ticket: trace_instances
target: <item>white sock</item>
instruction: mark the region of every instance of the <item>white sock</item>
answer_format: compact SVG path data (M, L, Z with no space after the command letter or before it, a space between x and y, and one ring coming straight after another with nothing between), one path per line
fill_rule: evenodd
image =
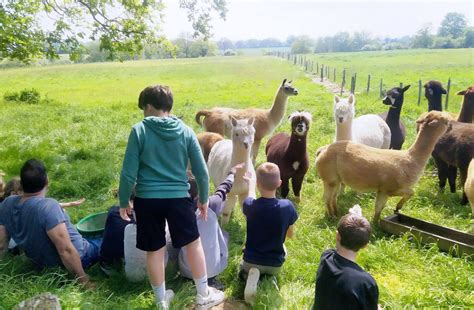
M153 293L154 291L156 303L160 303L161 301L165 300L166 290L165 286L165 282L163 282L162 285L157 286L151 285L152 287Z
M209 293L208 288L208 286L207 275L205 275L201 278L197 279L193 279L195 283L197 292L200 295L204 297L207 297Z

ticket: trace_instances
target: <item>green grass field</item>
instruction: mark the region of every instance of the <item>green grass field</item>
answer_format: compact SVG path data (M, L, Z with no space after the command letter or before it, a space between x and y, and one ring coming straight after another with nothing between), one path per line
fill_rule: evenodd
M268 279L261 282L255 309L308 309L313 301L315 276L321 252L335 245L335 221L327 218L322 197L322 184L315 172L314 163L315 152L318 147L333 142L335 127L332 116L332 96L321 86L317 86L298 68L284 60L268 57L219 57L213 58L131 62L10 69L0 71L0 94L35 87L48 99L35 106L0 101L0 168L10 177L17 175L23 162L32 157L43 159L49 171L50 185L49 196L64 201L86 197L86 204L69 211L74 223L89 213L105 210L115 203L112 192L116 187L130 127L144 117L137 107L138 94L147 85L158 83L170 85L175 95L174 113L183 117L185 122L200 131L194 121L194 114L199 108L218 106L241 107L269 107L283 78L293 79L301 94L290 99L288 113L302 108L313 113L313 122L309 136L311 166L304 183L302 202L298 205L299 217L295 239L287 240L288 258L278 279L279 292ZM401 238L390 236L375 228L369 246L359 254L358 263L375 277L379 285L381 305L388 309L413 308L474 308L474 265L468 257L457 258L439 251L436 246L424 246L408 235ZM22 300L46 290L58 295L64 308L107 309L154 308L153 296L148 283L128 284L122 273L109 278L104 277L96 265L89 272L99 288L87 292L63 271L56 269L37 271L25 257L8 258L0 262L0 309L9 309ZM332 67L344 64L361 72L383 74L386 83L416 83L418 79L453 79L449 111L458 112L462 98L453 94L474 82L473 50L430 51L362 53L317 55ZM416 189L416 195L404 206L403 213L465 231L470 227L470 207L460 205L460 194L438 193L436 172L431 162ZM227 286L226 295L229 300L243 300L244 283L237 281L238 266L245 240L245 222L240 211L236 210L227 229L231 236L229 267L220 277ZM427 109L426 99L417 107L415 89L408 92L401 116L408 129L407 148L415 139L414 120ZM172 306L181 309L192 305L195 292L192 283L179 279L170 269L166 285L177 293ZM375 195L347 191L339 200L339 208L344 212L354 204L359 203L368 217L372 216ZM375 93L357 95L357 115L386 111ZM390 215L397 199L390 199L382 215ZM289 131L289 122L283 122L278 131ZM257 162L266 161L262 149Z

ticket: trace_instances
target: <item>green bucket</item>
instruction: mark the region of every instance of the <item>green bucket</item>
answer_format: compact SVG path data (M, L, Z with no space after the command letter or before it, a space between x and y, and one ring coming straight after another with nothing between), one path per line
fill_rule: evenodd
M108 213L109 212L98 212L100 213L95 213L87 216L82 219L77 223L76 227L80 234L84 236L91 237L99 237L103 234Z

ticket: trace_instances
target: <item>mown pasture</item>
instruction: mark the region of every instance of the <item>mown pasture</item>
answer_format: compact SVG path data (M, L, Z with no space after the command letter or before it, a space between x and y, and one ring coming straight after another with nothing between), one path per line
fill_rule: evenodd
M117 186L125 147L130 127L144 116L137 107L138 93L147 85L158 83L170 85L175 95L174 113L197 131L201 130L193 120L197 109L218 106L240 107L269 107L283 78L292 79L301 94L289 99L288 112L304 109L314 114L309 137L310 169L303 186L303 200L298 206L299 215L296 237L287 241L288 257L278 281L279 291L269 279L261 282L256 309L308 309L313 301L315 276L321 251L334 246L336 221L326 218L322 195L322 185L314 169L315 150L333 140L335 127L332 116L332 96L321 86L315 85L307 75L291 63L277 58L248 56L74 65L0 70L0 94L30 88L36 88L45 99L37 105L0 101L0 167L9 177L17 175L24 160L34 157L42 159L49 169L50 187L49 196L65 201L86 197L85 205L69 210L74 223L89 213L105 210L116 202L112 194ZM421 307L436 308L470 308L474 306L474 265L468 257L458 258L439 251L436 246L423 246L409 235L400 238L390 236L375 228L371 242L358 258L358 263L375 277L379 285L381 305L388 309ZM147 283L129 284L121 272L107 279L96 266L89 271L99 288L93 291L85 291L60 269L38 271L23 257L8 257L0 263L0 308L9 309L20 301L41 292L48 291L58 295L64 308L103 309L154 308L153 295ZM359 72L374 72L374 66L383 77L387 87L432 79L452 80L449 111L459 111L461 97L454 94L474 82L473 50L416 51L314 55L315 59L323 59L327 65L353 67ZM438 193L435 167L430 163L416 190L415 196L404 206L403 213L465 231L470 225L470 207L460 205L460 193ZM231 237L229 266L220 279L227 285L226 294L229 300L242 300L244 284L236 279L245 237L245 222L240 210L236 210L227 229ZM408 129L406 148L415 140L414 120L428 108L425 98L418 107L415 87L407 92L402 117ZM177 293L172 306L180 310L192 304L194 296L193 284L176 277L170 265L167 286ZM339 200L339 207L344 212L354 204L359 203L368 217L373 215L374 194L363 194L347 191ZM386 107L375 92L367 95L362 92L357 96L357 115L386 111ZM382 215L390 215L397 199L390 199ZM277 130L289 132L289 122L283 122ZM261 149L257 162L266 161Z

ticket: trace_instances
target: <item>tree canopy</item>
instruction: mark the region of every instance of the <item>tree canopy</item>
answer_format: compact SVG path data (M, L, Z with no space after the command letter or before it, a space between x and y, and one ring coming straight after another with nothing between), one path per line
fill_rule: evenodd
M161 0L0 0L0 60L4 58L16 59L25 62L38 58L45 57L50 59L57 58L60 52L68 53L71 60L76 60L84 50L83 43L87 41L99 41L101 50L109 52L108 59L114 59L119 55L125 53L132 55L141 52L146 44L165 45L166 39L160 32L160 25L163 19L165 7ZM214 12L221 18L225 19L227 11L227 0L179 0L180 8L186 10L188 19L192 24L195 37L202 37L205 41L210 37L212 28L210 24Z
M467 25L464 14L459 13L455 12L451 12L446 14L444 18L438 31L438 34L443 37L450 36L455 39L462 36L464 32Z

